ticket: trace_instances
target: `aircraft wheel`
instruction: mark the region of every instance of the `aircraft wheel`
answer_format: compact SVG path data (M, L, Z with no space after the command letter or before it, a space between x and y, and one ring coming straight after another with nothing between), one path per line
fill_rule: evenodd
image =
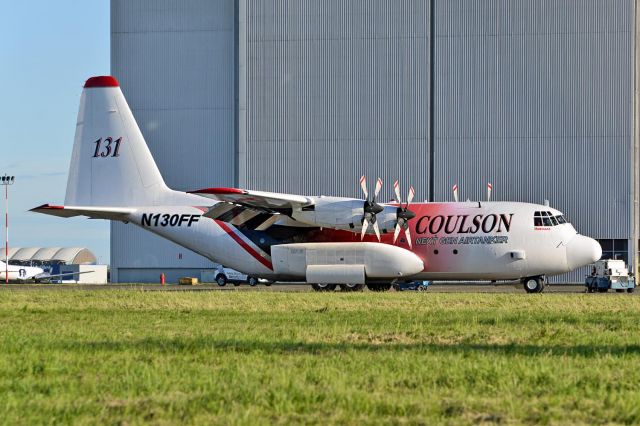
M523 284L524 288L527 293L539 293L543 291L544 287L543 281L542 281L541 277L528 277L523 280Z
M391 286L390 282L389 284L367 284L367 288L371 291L378 292L384 292L390 290Z
M216 283L221 287L226 285L227 281L226 275L220 274L216 277Z
M258 283L258 279L254 277L249 277L247 281L248 284L253 287L257 285Z
M336 284L317 283L313 283L315 284L312 284L312 288L316 291L323 292L327 292L334 291L336 287Z
M628 294L629 293L633 293L635 291L635 287L633 288L629 288L626 290Z
M341 287L341 291L346 292L353 292L362 291L365 285L361 284L341 284L340 287Z

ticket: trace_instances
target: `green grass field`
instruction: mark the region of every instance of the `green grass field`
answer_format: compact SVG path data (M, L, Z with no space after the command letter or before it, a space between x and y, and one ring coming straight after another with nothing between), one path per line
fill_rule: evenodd
M640 297L558 294L308 293L228 292L153 292L108 290L102 291L4 291L0 293L0 422L6 424L60 423L159 424L197 423L238 424L342 423L475 424L482 423L523 424L640 424Z

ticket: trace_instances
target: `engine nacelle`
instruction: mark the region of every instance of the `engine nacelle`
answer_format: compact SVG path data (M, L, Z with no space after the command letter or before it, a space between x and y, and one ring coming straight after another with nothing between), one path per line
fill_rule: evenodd
M348 230L360 230L364 213L364 201L359 199L335 197L313 197L314 205L304 208L300 211L294 211L291 216L296 220L311 225L335 229ZM381 230L385 229L391 232L396 223L397 207L391 206L383 206L384 210L376 216ZM373 234L373 228L369 228L368 232Z
M409 277L423 271L424 267L423 261L415 254L403 248L386 244L364 242L345 243L306 243L275 245L271 247L272 263L276 274L302 279L312 283L340 283L363 284L368 280L390 280Z

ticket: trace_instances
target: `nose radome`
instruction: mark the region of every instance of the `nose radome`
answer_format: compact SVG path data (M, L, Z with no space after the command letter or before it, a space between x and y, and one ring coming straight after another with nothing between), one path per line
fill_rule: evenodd
M569 243L566 248L568 265L571 270L575 269L579 267L588 265L600 259L602 255L602 250L600 244L594 239L581 235L576 235Z

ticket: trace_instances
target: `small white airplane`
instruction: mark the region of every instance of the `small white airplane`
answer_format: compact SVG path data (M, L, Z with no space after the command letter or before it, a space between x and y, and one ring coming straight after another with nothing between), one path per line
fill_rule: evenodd
M17 282L22 283L29 281L40 282L47 282L53 279L64 277L73 276L91 272L94 271L73 272L69 272L53 275L44 269L39 267L18 265L11 265L13 264L6 265L5 261L0 260L0 284L5 283L7 274L8 274L8 281L13 283Z
M24 282L30 280L40 280L50 276L42 268L29 266L15 265L6 265L5 261L0 260L0 284L4 283L8 273L9 281L12 282Z
M284 194L231 188L210 188L189 192L171 191L165 184L115 78L103 76L87 79L82 93L64 206L45 204L31 211L62 217L85 216L94 219L115 220L134 224L183 246L212 260L252 276L281 281L307 281L317 290L332 290L339 284L346 290L360 289L365 285L376 291L388 290L393 282L421 279L442 280L521 280L527 292L541 292L544 288L544 277L567 272L599 260L602 248L595 240L579 234L560 212L548 206L514 202L464 202L412 203L414 192L412 187L403 203L398 182L394 186L396 201L380 204L376 200L383 183L379 178L370 197L364 176L359 180L365 199Z

